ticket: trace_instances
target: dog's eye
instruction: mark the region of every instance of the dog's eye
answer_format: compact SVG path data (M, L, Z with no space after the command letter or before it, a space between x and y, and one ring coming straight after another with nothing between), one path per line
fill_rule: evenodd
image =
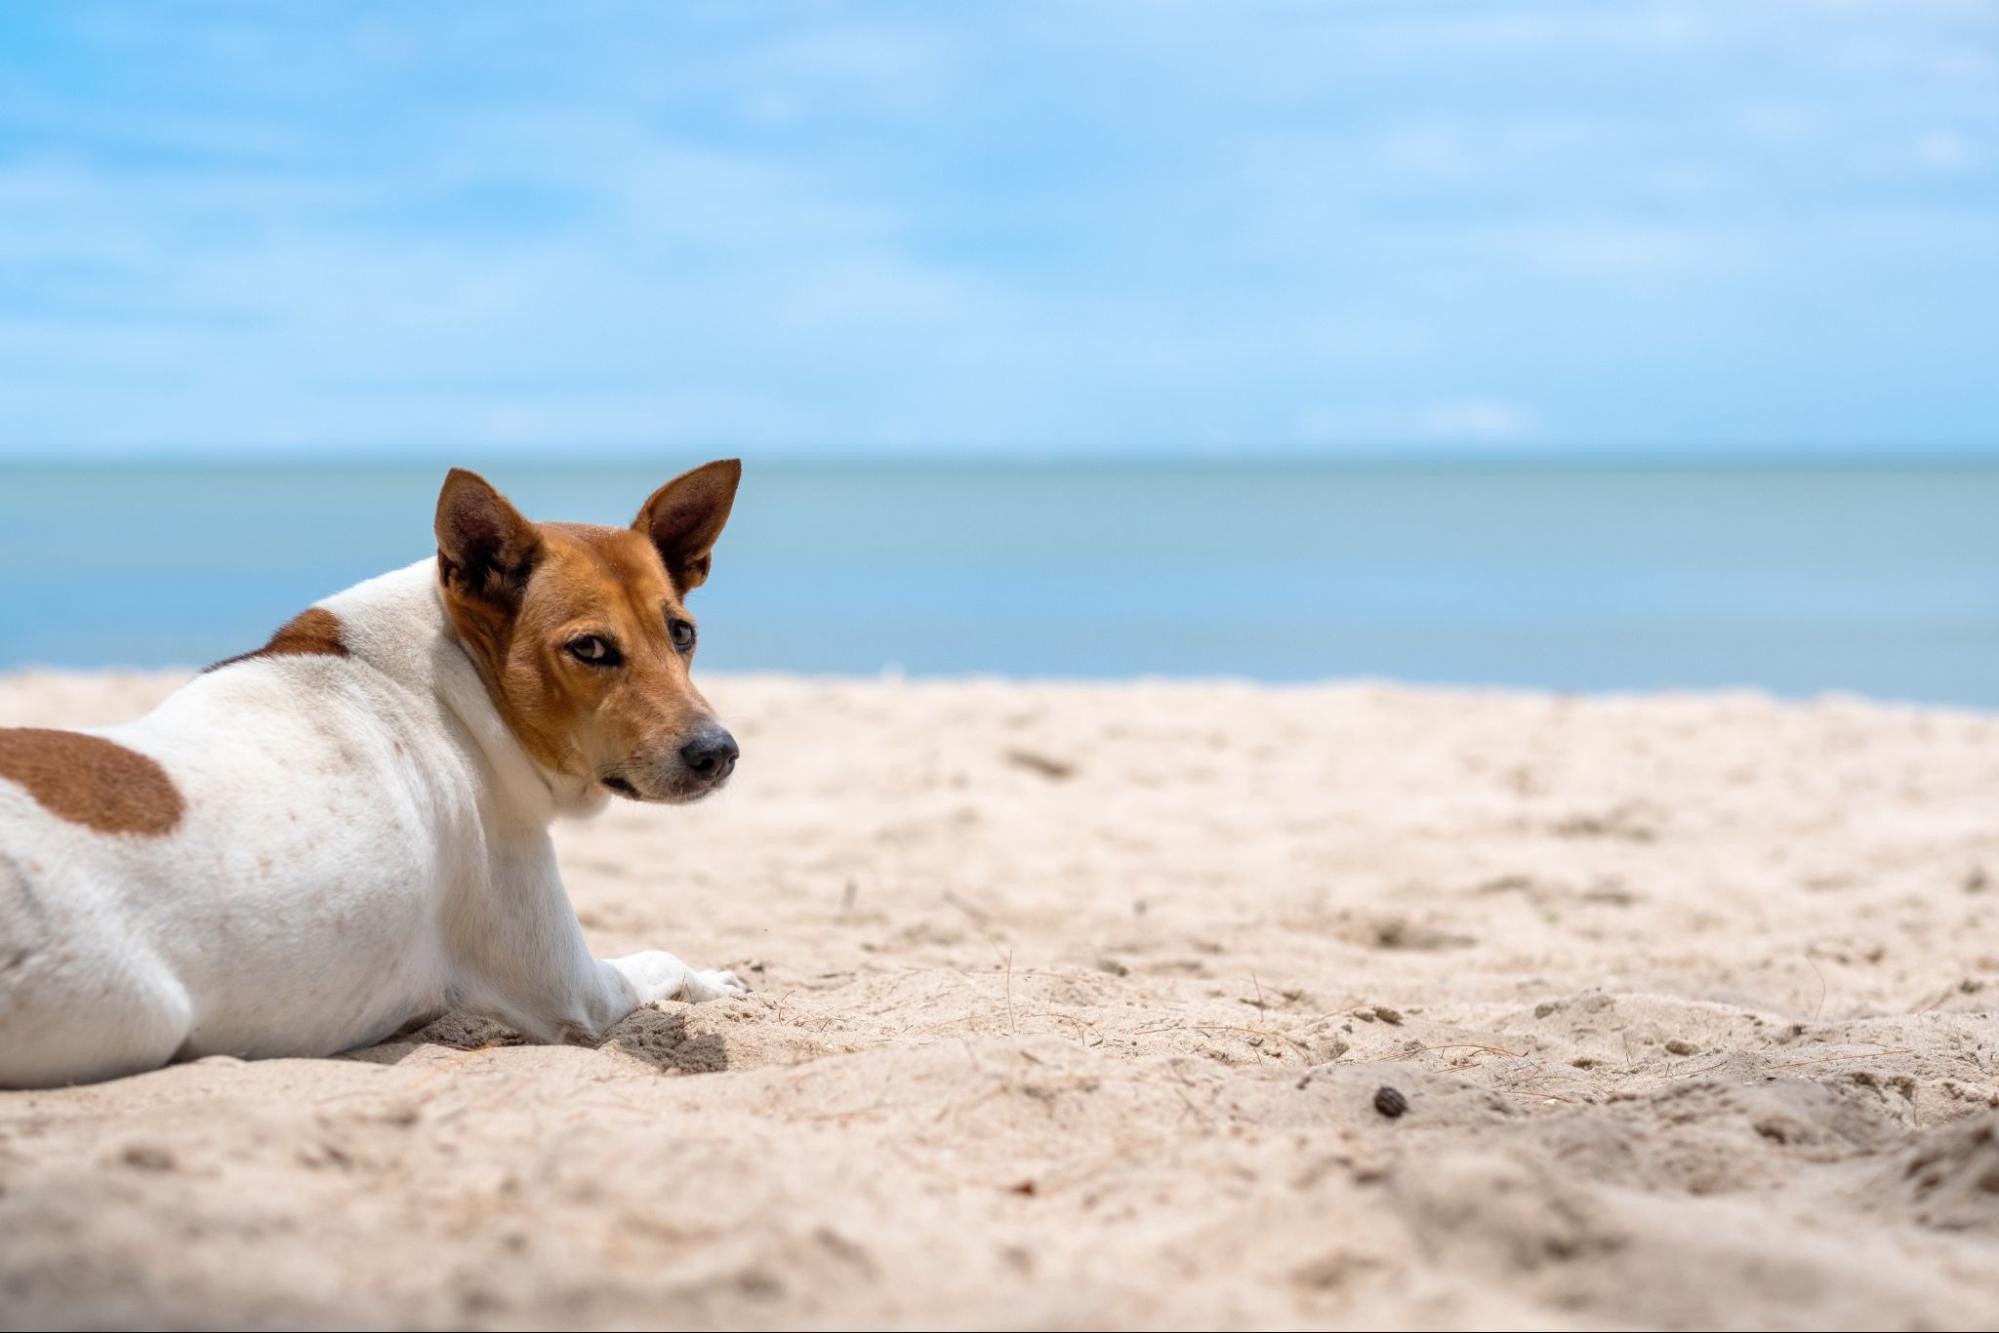
M595 666L608 666L617 664L620 660L617 649L605 637L598 635L584 635L570 641L565 645L568 652L579 661Z
M673 645L676 650L684 654L692 651L696 641L696 629L692 623L684 619L675 617L669 620L669 629Z

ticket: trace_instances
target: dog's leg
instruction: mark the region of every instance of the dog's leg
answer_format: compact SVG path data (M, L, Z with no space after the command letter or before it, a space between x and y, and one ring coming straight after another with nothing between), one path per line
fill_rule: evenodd
M458 987L465 1006L485 1011L532 1039L545 1042L594 1043L637 1007L662 1000L701 1002L748 991L732 972L695 970L669 952L648 951L610 960L592 957L557 871L552 844L544 845L507 859L508 873L498 877L477 906L455 914L459 927L452 944L458 963Z
M734 973L724 970L695 970L673 954L662 951L645 951L619 958L599 960L600 965L616 969L641 998L636 1003L643 1004L663 1000L680 1000L697 1003L748 992L748 987Z

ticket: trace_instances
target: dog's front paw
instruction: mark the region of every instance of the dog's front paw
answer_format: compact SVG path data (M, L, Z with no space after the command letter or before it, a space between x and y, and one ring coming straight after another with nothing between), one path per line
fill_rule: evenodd
M702 971L691 968L674 955L661 951L648 951L608 961L609 965L624 975L640 1004L668 1001L698 1003L749 992L749 988L734 973L723 970Z
M724 970L696 971L690 969L687 973L680 998L691 1003L699 1003L735 995L748 994L750 989L735 973Z

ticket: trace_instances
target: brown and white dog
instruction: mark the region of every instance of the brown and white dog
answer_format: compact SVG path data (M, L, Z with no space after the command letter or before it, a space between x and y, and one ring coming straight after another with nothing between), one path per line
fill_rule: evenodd
M296 617L261 650L212 667L134 723L91 731L0 729L0 1087L46 1086L108 1078L207 1054L322 1056L379 1040L415 1019L456 1006L487 1012L537 1041L594 1041L636 1007L661 999L706 1000L744 989L733 973L695 970L664 951L601 960L591 957L558 873L548 829L554 816L594 814L614 795L657 803L697 800L727 780L739 751L689 677L696 632L683 598L705 579L741 473L734 460L705 464L657 490L629 529L527 521L480 476L456 469L445 479L436 514L437 556L341 592Z

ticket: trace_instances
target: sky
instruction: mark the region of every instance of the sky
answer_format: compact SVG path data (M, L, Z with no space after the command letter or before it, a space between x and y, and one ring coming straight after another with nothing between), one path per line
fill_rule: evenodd
M457 454L556 457L742 451L776 456L1324 455L1453 451L1815 455L1999 450L1999 4L1924 0L1453 3L547 4L17 3L0 6L0 458Z

